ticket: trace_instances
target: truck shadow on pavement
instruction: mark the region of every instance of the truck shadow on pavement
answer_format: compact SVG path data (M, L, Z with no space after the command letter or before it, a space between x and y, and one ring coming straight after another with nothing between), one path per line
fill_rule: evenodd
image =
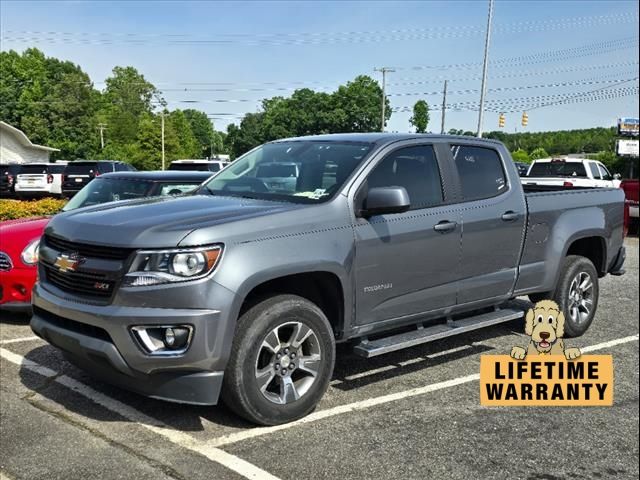
M158 420L175 429L187 432L196 432L205 430L203 420L224 427L243 429L256 427L237 416L222 403L214 407L183 405L151 399L96 380L65 360L62 354L51 345L43 345L26 352L25 358L58 372L58 377L45 378L24 367L20 368L20 380L24 386L70 411L94 420L120 422L124 420L121 416L97 404L89 398L79 395L55 381L60 375L66 375L98 392L147 416ZM477 343L485 340L508 336L520 331L520 321L515 321L433 343L418 346L370 359L355 356L346 344L339 345L334 374L330 388L345 392L386 380L399 379L408 374L493 350L490 346Z

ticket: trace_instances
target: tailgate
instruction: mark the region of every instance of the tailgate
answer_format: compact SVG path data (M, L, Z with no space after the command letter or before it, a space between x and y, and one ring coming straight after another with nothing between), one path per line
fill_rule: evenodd
M21 189L30 188L43 188L47 186L47 174L21 174L17 176L16 186Z

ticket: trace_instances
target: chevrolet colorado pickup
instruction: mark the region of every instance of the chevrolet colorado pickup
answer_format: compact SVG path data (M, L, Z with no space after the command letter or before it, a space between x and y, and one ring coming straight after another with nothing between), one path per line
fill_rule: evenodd
M109 382L155 398L202 405L215 405L220 398L238 414L258 424L278 424L298 419L313 410L326 389L333 372L336 342L350 342L359 356L370 357L522 317L524 312L507 305L510 300L521 295L556 299L566 315L566 335L582 335L592 322L598 303L598 279L608 274L623 274L623 190L537 187L525 192L507 149L497 141L452 136L380 134L336 134L280 140L262 145L240 157L190 195L174 198L156 198L81 209L55 216L47 226L39 251L39 280L34 287L32 329L80 367ZM296 184L280 190L257 177L261 164L297 164Z

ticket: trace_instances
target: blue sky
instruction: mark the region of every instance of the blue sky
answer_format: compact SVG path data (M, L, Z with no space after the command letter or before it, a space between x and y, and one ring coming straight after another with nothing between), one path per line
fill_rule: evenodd
M211 114L218 129L223 129L240 114L258 110L261 98L288 94L303 85L328 92L361 73L379 78L373 67L392 66L397 70L388 75L388 94L394 110L387 130L408 132L410 113L402 110L422 98L439 109L443 79L449 79L449 103L458 107L447 111L446 128L476 130L477 110L488 1L358 2L211 2L1 1L2 50L38 47L48 55L76 62L88 73L99 89L115 65L133 65L162 91L171 108L197 108ZM498 111L506 110L506 132L523 131L520 122L521 109L529 110L529 131L551 130L613 125L617 117L638 115L638 3L633 1L522 1L496 0L490 56L488 106L484 130L497 130ZM432 111L429 130L440 130L440 111Z

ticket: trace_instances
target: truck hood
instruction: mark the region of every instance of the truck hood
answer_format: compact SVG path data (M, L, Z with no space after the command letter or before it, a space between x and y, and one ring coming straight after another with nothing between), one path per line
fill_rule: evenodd
M118 247L141 248L160 248L177 246L182 239L194 230L232 222L244 221L249 219L301 208L304 205L230 197L194 195L183 197L160 197L107 204L78 209L55 216L47 226L45 233L63 238L74 242Z

